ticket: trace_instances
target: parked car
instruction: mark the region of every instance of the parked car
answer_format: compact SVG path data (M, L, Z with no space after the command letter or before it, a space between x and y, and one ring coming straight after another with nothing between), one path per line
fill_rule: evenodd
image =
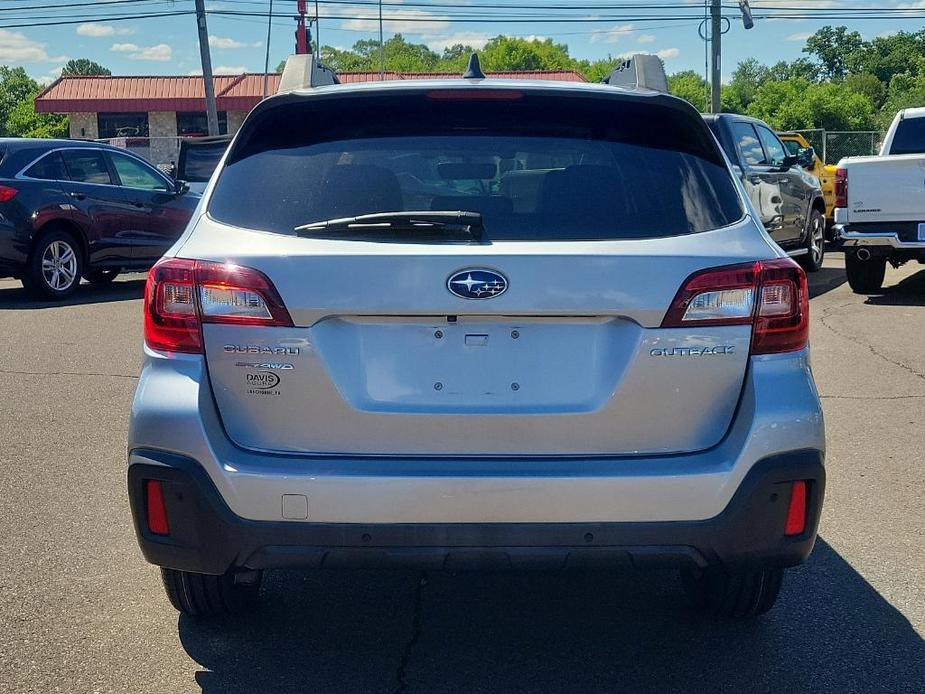
M824 422L809 363L807 276L765 232L700 115L686 102L666 94L587 84L478 79L445 79L320 87L267 98L249 114L225 158L199 216L171 252L150 271L145 296L145 360L131 413L127 483L137 537L146 560L160 566L167 595L176 608L195 617L238 610L255 596L265 569L416 566L425 568L679 566L694 603L716 615L753 616L771 608L786 569L807 557L814 543L824 489Z
M883 285L887 262L896 267L912 260L925 264L925 139L925 107L901 110L892 122L878 156L851 157L843 159L837 164L835 224L837 232L845 247L845 259L848 283L855 292L864 294L878 292Z
M797 163L818 179L825 203L825 217L827 229L831 229L834 222L835 191L834 186L836 166L832 165L826 165L806 138L801 133L793 132L782 132L778 134L787 149L789 154L797 158ZM834 241L834 236L829 237Z
M32 296L48 299L62 299L76 290L82 276L93 284L108 284L123 270L146 270L172 245L185 227L200 198L188 192L183 184L169 179L144 160L124 150L94 142L38 139L0 139L0 276L18 277Z
M825 203L819 181L800 167L796 156L790 154L780 139L767 124L759 120L736 114L704 115L704 117L731 162L767 232L789 255L795 257L807 271L814 272L821 268L825 251Z

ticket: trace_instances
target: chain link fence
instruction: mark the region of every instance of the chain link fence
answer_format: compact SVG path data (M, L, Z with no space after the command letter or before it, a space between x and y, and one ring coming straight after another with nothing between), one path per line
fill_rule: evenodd
M885 131L833 131L820 129L796 131L805 137L826 164L837 164L839 160L845 157L874 155L878 153L885 134Z
M131 136L127 137L104 138L97 141L108 143L113 146L125 149L143 158L162 169L166 170L171 164L176 162L179 151L179 144L182 138L177 136L171 137L155 137Z

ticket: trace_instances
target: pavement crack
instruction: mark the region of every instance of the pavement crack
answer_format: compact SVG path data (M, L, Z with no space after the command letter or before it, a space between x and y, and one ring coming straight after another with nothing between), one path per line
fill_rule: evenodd
M895 400L918 399L925 399L925 395L906 395L884 396L854 396L832 395L819 395L820 399L850 400L859 401L886 401Z
M887 362L904 370L918 378L925 380L925 373L919 371L909 365L891 358L868 343L853 335L837 329L827 321L832 311L855 305L852 303L846 303L841 305L827 307L823 309L819 317L819 321L827 328L836 335L853 343L866 348L874 355Z
M397 684L392 694L398 694L407 691L407 669L414 647L420 638L422 627L423 595L424 588L427 583L426 572L422 572L415 590L411 636L403 649L402 656L396 671Z
M140 377L136 375L96 372L83 372L61 371L48 372L0 369L0 373L14 375L47 376L80 376L120 378L136 380Z

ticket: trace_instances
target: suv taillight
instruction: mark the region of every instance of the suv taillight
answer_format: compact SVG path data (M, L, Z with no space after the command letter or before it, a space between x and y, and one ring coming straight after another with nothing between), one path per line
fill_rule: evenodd
M848 204L848 169L838 168L835 173L834 189L835 197L834 207L838 208L847 208Z
M293 326L292 320L277 291L268 278L257 270L236 265L174 258L168 258L159 262L149 271L145 291L144 320L144 335L146 344L152 349L171 352L199 353L203 352L201 327L202 323L273 326Z
M800 350L806 345L808 337L808 290L805 272L789 257L771 260L750 262L700 271L688 278L677 294L662 323L662 327L683 327L729 325L753 325L751 354L765 354Z

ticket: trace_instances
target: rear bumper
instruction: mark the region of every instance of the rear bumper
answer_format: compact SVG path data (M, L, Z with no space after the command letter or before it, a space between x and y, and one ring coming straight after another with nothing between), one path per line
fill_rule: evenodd
M713 518L695 521L544 523L331 523L254 521L235 515L225 502L203 467L188 457L152 450L134 450L128 473L129 496L138 540L146 560L159 566L218 575L232 567L259 569L289 567L330 568L414 566L433 569L480 568L561 568L595 566L695 566L762 567L795 565L805 559L813 549L826 482L821 451L806 449L767 457L753 464L724 510ZM168 537L154 535L146 529L143 487L145 479L162 480L170 530ZM806 530L799 536L785 537L784 530L792 480L809 481Z
M894 250L920 251L925 252L925 240L903 240L897 232L857 231L846 225L836 226L836 234L845 247L866 247L872 250L879 250L885 253Z

